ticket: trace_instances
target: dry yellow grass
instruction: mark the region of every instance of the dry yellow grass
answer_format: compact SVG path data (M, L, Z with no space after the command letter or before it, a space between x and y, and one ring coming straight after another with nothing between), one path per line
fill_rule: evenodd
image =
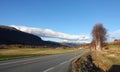
M118 48L112 48L108 50L104 50L100 52L101 51L92 51L91 54L94 61L95 65L99 67L104 71L106 72L107 71L113 66L111 65L120 65L120 49Z
M109 45L107 49L105 48L101 51L96 51L96 50L88 52L88 53L79 58L75 59L72 63L72 72L81 72L81 69L84 67L86 66L81 67L83 66L81 66L82 61L88 61L86 59L88 58L86 57L90 55L92 58L92 63L95 64L95 65L98 69L99 67L101 71L104 72L120 72L120 46L116 45ZM82 71L85 72L87 71Z
M2 49L0 50L0 54L5 55L10 55L23 54L56 54L61 53L72 52L75 50L71 48L67 49L61 49L63 48L59 49L61 48L57 49L45 48L18 48L12 49L13 48L9 49Z
M0 60L5 60L18 58L29 57L35 56L48 55L56 54L65 53L77 51L79 51L79 49L75 50L75 48L65 48L67 49L59 48L55 49L51 48L12 48L8 49L0 49Z

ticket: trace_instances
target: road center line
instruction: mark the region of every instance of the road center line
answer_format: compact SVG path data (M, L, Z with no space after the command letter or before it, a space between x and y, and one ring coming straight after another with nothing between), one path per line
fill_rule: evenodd
M68 62L69 61L66 61L61 63L58 65L62 65Z
M54 69L54 67L50 67L52 68L47 69L44 71L42 72L47 72L53 69Z
M12 62L0 63L0 65L5 65L12 64L16 63L25 62L36 60L38 59L36 58L32 59L30 59L22 60L14 61Z
M69 61L65 61L53 67L47 69L42 72L48 72L56 67L64 64L68 62Z

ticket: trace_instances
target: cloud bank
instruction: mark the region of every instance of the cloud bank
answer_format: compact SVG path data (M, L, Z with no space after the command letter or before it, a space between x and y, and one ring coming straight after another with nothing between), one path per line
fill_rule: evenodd
M19 30L25 32L30 33L36 35L40 37L54 38L63 39L61 40L75 41L86 41L90 39L90 36L88 35L72 35L60 32L57 32L50 29L45 29L37 28L22 26L11 25L9 26L14 27Z
M54 38L61 39L64 43L64 41L67 42L75 42L86 43L90 43L92 38L91 37L90 35L72 35L60 32L57 32L50 29L35 28L31 27L21 26L13 25L9 25L12 27L14 27L19 30L25 32L30 33L36 35L40 37L47 38ZM120 29L117 30L112 32L108 32L107 36L107 40L109 41L113 41L115 39L120 39Z

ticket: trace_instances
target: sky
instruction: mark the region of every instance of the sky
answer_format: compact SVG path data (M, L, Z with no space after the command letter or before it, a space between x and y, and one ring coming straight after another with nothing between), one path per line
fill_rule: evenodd
M0 0L0 25L5 25L15 27L20 30L23 31L31 33L37 35L41 37L45 40L62 41L86 42L90 42L92 38L91 37L91 32L94 25L98 23L102 23L105 28L107 29L108 33L108 41L111 41L115 39L116 38L120 38L120 0Z

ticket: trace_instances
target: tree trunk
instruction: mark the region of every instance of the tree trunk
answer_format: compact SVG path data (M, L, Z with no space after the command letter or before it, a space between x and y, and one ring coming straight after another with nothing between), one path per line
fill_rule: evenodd
M96 45L96 49L97 51L101 51L101 42L97 42Z

